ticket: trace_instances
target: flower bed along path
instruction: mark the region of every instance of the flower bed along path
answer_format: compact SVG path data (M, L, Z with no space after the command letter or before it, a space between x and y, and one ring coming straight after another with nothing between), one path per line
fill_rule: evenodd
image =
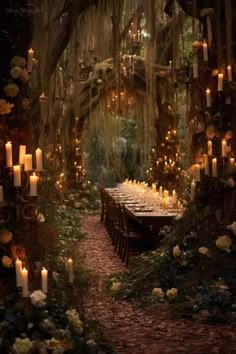
M110 239L100 221L99 216L85 216L82 220L81 227L81 231L87 233L87 237L79 243L80 250L85 254L85 262L87 267L97 275L97 282L92 285L89 290L85 305L85 313L87 318L98 320L103 328L104 335L113 345L117 354L163 354L167 353L206 354L212 353L225 354L232 354L236 353L236 334L235 330L232 326L212 325L204 324L186 320L162 320L149 313L144 312L126 301L115 301L107 292L105 285L108 276L112 273L117 272L121 272L126 270L119 258L114 252Z

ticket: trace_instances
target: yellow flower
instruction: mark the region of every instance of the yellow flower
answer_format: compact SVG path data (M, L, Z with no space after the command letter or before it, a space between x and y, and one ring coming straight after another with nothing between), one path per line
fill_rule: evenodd
M13 263L11 258L7 256L3 256L2 261L2 265L6 268L11 268L13 267Z
M10 73L11 77L15 79L19 78L20 75L22 71L23 71L21 67L17 66L13 67L10 71Z
M218 248L227 252L230 253L231 249L230 251L231 244L232 246L232 241L230 237L226 235L222 236L219 236L217 240L216 241L216 245Z
M206 247L200 247L198 250L199 253L203 255L208 255L209 251L210 250Z
M12 239L12 234L9 230L5 230L1 232L0 235L0 242L1 244L5 244L9 243Z
M26 61L24 57L16 56L14 56L11 60L11 66L13 67L18 66L22 68L24 68L26 65Z
M14 97L18 95L19 91L19 87L15 84L9 84L7 85L3 88L4 92L6 95L6 96L10 97Z
M167 298L170 300L174 299L177 295L178 293L178 289L174 288L170 288L172 289L168 289L166 293Z
M153 288L152 293L152 295L160 299L162 299L164 297L164 293L162 289L160 288Z
M111 291L114 291L115 292L120 290L121 288L121 282L113 282L111 288L110 287Z
M6 102L6 100L4 99L0 99L0 115L3 115L8 114L12 111L11 110L14 106L14 104Z
M173 247L173 249L172 253L175 258L180 256L181 255L181 251L179 247L179 245L177 245Z

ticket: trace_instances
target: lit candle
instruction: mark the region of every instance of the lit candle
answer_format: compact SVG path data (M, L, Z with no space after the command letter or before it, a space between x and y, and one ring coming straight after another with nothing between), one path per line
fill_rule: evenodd
M172 206L175 206L177 203L177 196L175 190L173 190L172 197Z
M194 169L194 174L195 180L196 182L200 182L200 164L196 163L198 164L195 164Z
M11 142L9 142L5 144L6 154L6 163L7 167L12 167L13 163L12 158L12 146Z
M0 186L0 202L3 202L4 201L3 192L3 186Z
M80 148L76 147L76 156L80 155L79 154L79 149Z
M234 167L235 161L235 159L234 158L230 158L230 163L231 167Z
M47 293L48 289L48 270L44 268L41 271L41 277L42 287L42 291L43 293Z
M24 164L25 157L26 151L26 146L24 145L20 145L19 148L19 164L22 165Z
M34 172L33 175L30 176L30 196L37 196L37 182L38 178L35 174Z
M205 175L208 175L209 177L209 164L208 157L205 153L204 158L204 163L205 171Z
M193 78L198 78L198 63L193 63Z
M73 261L70 257L67 262L68 270L69 283L73 283L74 281L73 266Z
M208 87L206 90L206 103L207 107L211 107L211 91Z
M30 74L32 72L33 62L33 60L34 52L32 48L28 50L27 66L27 70Z
M161 186L160 185L159 192L160 198L162 198L163 191L163 187Z
M226 141L225 139L222 139L222 157L226 157L227 153L227 150L226 152L227 148Z
M218 173L217 175L217 158L213 158L212 161L212 175L213 177L217 177Z
M22 273L22 296L24 297L28 297L29 293L28 288L28 270L24 267L22 270L21 275Z
M223 91L223 73L219 73L218 76L218 91Z
M229 64L227 67L227 73L228 81L231 82L232 80L232 68Z
M76 182L78 182L78 178L79 176L78 172L76 172Z
M39 148L37 148L35 154L36 152L36 170L41 171L43 170L42 153L42 150Z
M16 286L18 287L22 287L23 283L22 274L22 261L17 258L15 262L16 279Z
M204 42L203 45L203 59L204 61L208 61L208 46L206 42Z
M191 182L191 201L193 201L195 197L195 194L196 184L194 180Z
M19 165L14 165L13 168L14 184L15 187L20 187L21 185L21 166Z
M25 156L24 167L25 171L32 171L32 154L25 154Z
M213 155L212 150L212 142L209 140L207 144L208 146L208 156L212 156Z

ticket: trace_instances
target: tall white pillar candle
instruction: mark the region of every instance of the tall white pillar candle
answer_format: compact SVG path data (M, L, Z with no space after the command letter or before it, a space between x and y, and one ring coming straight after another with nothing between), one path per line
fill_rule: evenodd
M67 261L68 273L69 283L73 283L74 281L73 266L73 261L70 257Z
M15 262L16 279L16 286L18 287L22 287L23 283L22 276L22 261L17 258L17 260Z
M226 141L225 139L222 139L222 157L226 157L227 153L227 150L226 152L227 148Z
M24 267L22 270L22 295L23 297L27 297L29 296L28 285L28 270Z
M223 75L224 74L220 73L218 75L218 91L223 91Z
M204 61L208 61L208 46L206 42L204 42L203 45L203 59Z
M229 82L233 81L232 80L232 68L229 64L227 67L227 77Z
M191 201L194 201L195 195L196 184L194 180L191 182Z
M35 174L34 172L33 175L30 176L30 196L37 196L37 184L38 178Z
M160 186L159 191L160 198L162 198L163 194L163 188L164 187Z
M196 163L198 164L195 164L194 169L194 175L196 182L200 182L200 164Z
M212 175L213 177L217 177L218 176L217 169L217 158L213 158L212 161Z
M13 168L14 185L16 187L20 187L21 185L21 166L19 165L14 165Z
M206 103L207 107L211 107L211 91L208 87L206 90Z
M6 154L6 163L7 167L12 167L13 163L12 156L12 146L11 142L9 142L5 144Z
M212 150L212 143L209 139L207 144L208 150L208 156L212 156L213 155Z
M42 153L42 150L39 148L37 148L35 154L36 152L36 170L41 171L43 170Z
M177 191L173 190L172 197L172 204L174 207L177 203L177 197L176 192Z
M48 289L48 270L44 268L41 271L41 277L42 287L42 291L43 293L47 293Z
M28 50L27 66L27 72L31 73L32 72L33 62L34 52L32 48Z
M230 163L231 167L234 167L235 165L235 159L234 158L230 158Z
M4 201L3 192L3 186L0 186L0 202L3 202Z
M32 171L33 167L32 169L32 154L25 154L25 158L24 167L25 171Z
M19 164L22 165L24 164L26 151L26 146L24 145L20 145L19 148Z

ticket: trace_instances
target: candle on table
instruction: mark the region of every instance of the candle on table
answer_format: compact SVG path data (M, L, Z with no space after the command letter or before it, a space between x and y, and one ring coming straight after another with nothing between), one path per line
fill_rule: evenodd
M26 146L24 145L20 145L19 150L19 164L22 165L24 164L26 151Z
M14 184L15 187L20 187L21 185L21 166L19 165L14 165L13 168Z
M196 182L200 182L200 164L196 163L198 164L195 164L194 168L194 172L195 180Z
M33 64L33 60L34 52L32 48L28 50L27 66L27 72L31 73L32 71Z
M211 107L211 91L208 87L206 90L206 103L207 107Z
M17 258L15 262L16 279L16 286L18 287L22 287L23 283L22 274L22 261Z
M163 191L163 187L161 186L160 185L159 192L160 198L162 198Z
M33 175L30 176L30 196L37 196L37 184L38 178L35 174L34 172Z
M218 173L217 175L217 158L213 158L212 161L212 175L213 177L217 177Z
M209 140L207 144L208 146L208 156L212 156L213 155L212 152L212 142Z
M28 297L29 293L28 288L28 270L24 267L22 270L21 275L22 273L22 296L24 297Z
M70 257L67 262L68 270L69 283L73 283L74 281L73 266L73 261Z
M227 148L226 141L225 139L222 139L222 157L226 157L227 153L227 150L226 152Z
M3 202L4 201L3 192L3 186L0 186L0 202Z
M223 73L219 73L218 76L218 91L223 91Z
M208 61L208 46L206 42L204 42L203 45L203 59L204 61Z
M25 154L25 156L24 167L25 171L32 171L32 154Z
M205 175L208 175L209 177L209 166L208 155L205 154L204 157L204 163L205 171Z
M177 197L176 192L177 191L173 190L172 197L172 204L174 207L177 203Z
M5 144L6 154L6 163L7 167L12 167L13 163L12 158L12 146L11 142L9 142Z
M195 194L196 184L194 180L191 182L191 201L193 201L195 197Z
M193 63L193 78L198 78L198 63Z
M48 270L44 268L41 271L41 275L42 287L42 291L43 293L47 293L48 289Z
M42 150L39 148L37 148L35 152L36 154L36 170L41 171L43 170L42 153Z
M232 80L232 68L229 64L227 67L227 73L228 81L231 82Z

